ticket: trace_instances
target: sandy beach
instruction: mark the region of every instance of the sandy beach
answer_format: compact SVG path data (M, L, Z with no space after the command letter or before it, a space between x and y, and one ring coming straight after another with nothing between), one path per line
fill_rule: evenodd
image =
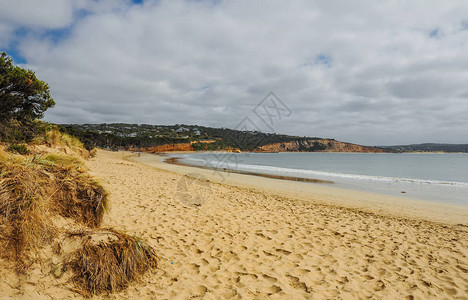
M275 299L358 299L362 298L411 299L466 299L468 295L468 215L466 210L460 209L449 218L451 208L428 207L415 210L414 203L408 205L405 216L397 216L399 210L404 210L401 200L395 206L381 203L391 200L387 197L372 202L368 195L357 192L346 198L340 191L309 184L310 188L318 190L315 194L296 193L286 198L287 191L280 192L281 185L289 185L298 183L261 178L250 179L250 186L258 184L257 180L274 182L278 190L268 187L261 189L238 184L231 178L223 184L216 183L214 178L205 184L185 179L180 173L199 173L199 169L167 165L162 166L168 171L124 159L130 154L99 151L97 157L88 163L91 173L102 181L111 193L111 210L105 219L105 223L137 234L148 240L157 250L160 256L160 265L157 271L147 275L142 283L116 296L165 299L259 299L269 297ZM182 188L188 182L190 193L206 196L197 206L185 201L186 191ZM432 213L426 222L422 214L425 210ZM349 203L360 196L361 202ZM330 199L319 199L320 193ZM438 221L436 212L439 208L440 212ZM340 201L347 202L339 208Z
M325 185L295 182L237 174L231 174L223 179L209 170L165 164L146 153L139 157L127 152L111 152L99 150L96 158L86 161L91 174L97 178L110 193L110 211L105 215L103 227L110 226L141 237L155 248L159 257L158 268L146 274L140 282L117 294L110 295L111 299L319 299L468 299L468 213L466 208L451 207L353 191L341 190ZM19 295L15 289L12 276L2 271L1 296L17 298L22 294L24 298L73 298L81 296L59 285L47 271L33 270Z

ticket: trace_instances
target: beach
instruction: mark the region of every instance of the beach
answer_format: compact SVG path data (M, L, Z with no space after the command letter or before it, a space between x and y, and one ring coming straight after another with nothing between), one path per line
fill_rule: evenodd
M99 150L96 158L90 160L87 164L91 172L111 193L111 210L104 218L104 225L135 233L154 247L160 256L158 269L145 275L143 281L114 296L147 299L264 299L357 299L366 298L381 299L466 299L468 295L468 215L466 210L447 207L418 207L418 202L405 205L400 201L394 205L383 202L389 200L388 196L373 201L371 194L356 192L346 196L344 191L308 183L315 193L293 192L294 184L305 184L237 174L232 175L249 177L246 183L231 176L222 183L215 182L218 175L206 170L153 162L153 167L130 160L139 158L126 152L111 152ZM201 176L209 181L202 184L183 176L183 172ZM190 198L190 194L206 196L206 199ZM270 186L260 185L265 180L273 182ZM188 184L190 193L183 189ZM285 186L290 186L291 191L285 190Z
M104 216L102 227L115 229L136 237L154 248L158 256L158 266L122 292L93 297L97 299L374 299L468 299L468 213L466 208L336 188L329 184L306 183L240 174L219 173L210 170L164 163L162 156L98 150L97 156L85 162L90 172L110 194L110 209ZM27 274L18 276L4 268L0 270L0 298L69 299L82 297L61 279L56 279L51 273L51 266L46 263L36 266Z

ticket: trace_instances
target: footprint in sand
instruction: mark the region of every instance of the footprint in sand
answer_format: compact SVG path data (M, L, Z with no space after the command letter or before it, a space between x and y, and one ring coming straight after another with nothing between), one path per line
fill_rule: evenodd
M303 290L304 292L308 292L308 289L305 283L301 281L300 280L299 278L291 275L287 275L285 276L289 279L290 283L289 283L293 288Z
M277 278L270 276L266 274L262 274L262 277L267 281L271 283L274 283L278 281Z
M194 263L190 264L189 264L187 268L189 274L193 275L198 274L200 273L199 268L200 270L200 265L196 264L192 264Z
M282 290L279 286L275 285L272 285L272 286L265 288L264 292L265 292L271 295L272 294L278 293L282 291Z

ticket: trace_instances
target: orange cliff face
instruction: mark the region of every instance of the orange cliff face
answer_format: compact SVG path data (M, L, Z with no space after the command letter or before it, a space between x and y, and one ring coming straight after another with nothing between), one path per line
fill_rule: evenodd
M142 149L139 149L139 151L153 153L163 152L180 151L194 151L194 150L191 143L180 143L176 144L168 144L155 146Z
M308 140L300 140L288 142L268 144L257 148L254 152L350 152L373 153L378 153L391 152L381 148L357 145L357 144L346 143L328 139L310 139Z

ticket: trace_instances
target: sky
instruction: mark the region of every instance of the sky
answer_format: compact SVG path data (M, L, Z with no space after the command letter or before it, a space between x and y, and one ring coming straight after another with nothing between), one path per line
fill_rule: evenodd
M468 1L293 1L153 0L0 0L0 51L6 51L20 67L34 70L38 78L49 84L56 106L46 112L44 120L56 123L97 123L188 124L241 129L245 120L261 131L326 138L368 145L386 145L431 142L446 143L468 143Z

